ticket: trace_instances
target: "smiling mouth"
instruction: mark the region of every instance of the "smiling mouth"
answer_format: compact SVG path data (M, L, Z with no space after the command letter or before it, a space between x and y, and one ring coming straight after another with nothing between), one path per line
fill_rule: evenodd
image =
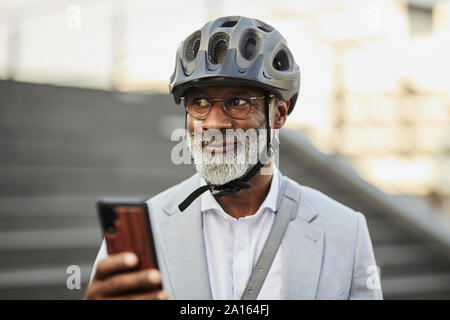
M237 142L229 143L227 143L226 141L221 143L213 142L205 142L203 146L204 149L209 151L212 152L226 152L224 151L235 149L237 146Z

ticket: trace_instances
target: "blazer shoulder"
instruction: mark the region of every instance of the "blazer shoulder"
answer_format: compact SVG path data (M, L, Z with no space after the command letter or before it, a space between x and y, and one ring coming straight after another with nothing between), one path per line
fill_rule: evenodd
M185 199L194 189L200 185L200 178L198 172L187 179L153 196L146 201L149 206L156 206L162 208L164 208L166 212L171 213L175 212L179 203Z

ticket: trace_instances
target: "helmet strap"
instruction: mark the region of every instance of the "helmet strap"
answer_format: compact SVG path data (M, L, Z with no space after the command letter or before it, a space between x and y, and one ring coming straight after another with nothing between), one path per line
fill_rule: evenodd
M267 152L270 152L271 150L271 112L270 107L271 109L270 100L270 95L266 92L264 96L265 96L265 107L266 121L266 125L267 133L266 131L267 137L266 142Z

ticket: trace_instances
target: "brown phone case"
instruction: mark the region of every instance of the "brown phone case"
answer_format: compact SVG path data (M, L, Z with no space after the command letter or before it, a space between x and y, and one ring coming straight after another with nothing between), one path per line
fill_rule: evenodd
M156 254L148 211L146 203L138 199L130 199L108 198L100 200L97 204L99 215L104 237L106 241L108 254L113 254L123 252L134 252L139 258L138 270L153 268L159 269L157 261Z

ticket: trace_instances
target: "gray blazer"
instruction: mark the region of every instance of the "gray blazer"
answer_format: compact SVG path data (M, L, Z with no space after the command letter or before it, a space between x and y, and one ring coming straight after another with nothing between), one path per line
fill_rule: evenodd
M281 244L282 254L282 299L383 299L371 241L365 218L362 214L339 203L316 190L302 185L302 197L296 218L290 221L288 228ZM200 186L200 175L195 175L151 198L147 203L149 208L156 245L157 256L162 276L163 287L168 293L171 299L211 299L205 246L203 236L199 197L183 212L179 211L178 204L196 188ZM106 245L103 241L91 275L91 279L100 260L107 256Z

